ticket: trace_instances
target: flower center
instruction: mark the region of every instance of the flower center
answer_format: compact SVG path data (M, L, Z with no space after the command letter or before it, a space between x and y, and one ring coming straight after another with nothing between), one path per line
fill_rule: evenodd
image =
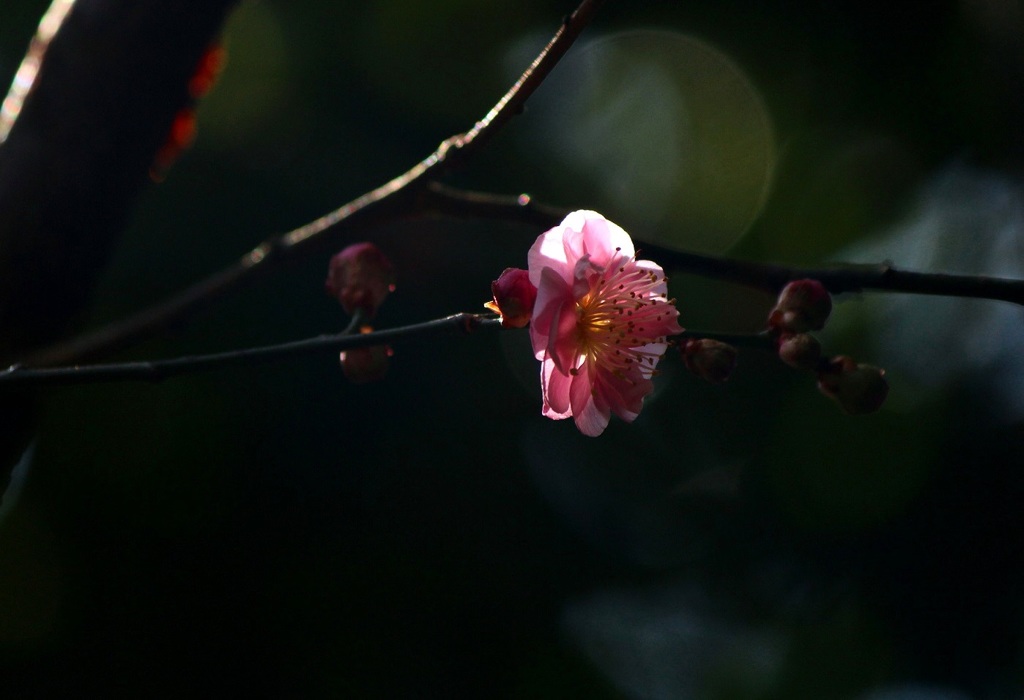
M664 328L676 318L677 313L672 303L662 296L659 287L665 280L652 272L636 267L635 258L622 257L591 278L589 291L577 301L577 335L581 358L622 376L635 366L649 376L662 352L646 351L645 345L664 341Z

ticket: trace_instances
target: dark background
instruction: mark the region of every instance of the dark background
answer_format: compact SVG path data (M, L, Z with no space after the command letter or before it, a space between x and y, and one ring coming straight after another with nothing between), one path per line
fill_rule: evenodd
M425 340L397 346L386 380L365 386L347 384L332 355L185 377L157 385L115 384L45 391L32 463L0 520L0 680L11 698L93 693L109 696L740 698L1018 698L1023 690L1024 378L1019 308L869 295L840 299L825 349L887 367L893 393L874 416L847 418L803 376L764 354L746 351L728 385L706 386L667 357L657 393L631 427L616 421L596 440L543 417L526 332ZM452 183L605 212L640 240L797 264L853 259L1022 277L1024 8L1011 0L910 3L615 2L611 1L546 90ZM228 264L268 236L302 224L398 174L485 114L572 7L553 1L261 2L242 4L225 33L229 60L219 85L199 110L199 140L160 184L147 188L80 327L93 327L139 309ZM502 268L521 265L538 231L520 225L419 219L369 233L397 265L398 289L380 312L382 328L480 308ZM322 292L327 258L304 261L210 308L188 325L110 359L171 356L292 340L342 328L345 313ZM749 137L751 159L771 176L749 175L746 159L718 164L765 200L746 224L730 218L749 194L721 194L699 221L672 206L693 191L658 173L702 144ZM757 331L772 302L763 295L676 273L671 284L684 326ZM6 0L0 15L0 80L12 77L46 2ZM676 102L644 83L645 67L614 82L614 66L647 43L651 28L672 47L655 61ZM590 80L599 87L580 104L566 87ZM748 99L732 107L719 88L738 84ZM743 124L769 119L770 135L758 141ZM653 211L630 208L660 186ZM692 77L710 50L715 73ZM639 85L624 106L615 100L622 85Z

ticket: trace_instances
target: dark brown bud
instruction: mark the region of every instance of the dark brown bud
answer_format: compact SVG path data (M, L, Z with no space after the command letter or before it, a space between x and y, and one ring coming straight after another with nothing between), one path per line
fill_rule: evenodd
M820 282L810 279L792 281L782 289L776 304L769 316L769 327L778 332L800 333L822 329L831 312L832 306L831 297L826 288Z
M804 333L793 334L785 333L778 340L778 353L781 360L788 365L798 369L817 370L821 357L821 347L819 341L811 335Z
M738 352L736 348L723 342L711 339L699 339L697 340L688 340L681 350L683 359L686 366L690 371L708 381L715 383L725 382L731 375L736 366Z
M394 291L395 276L393 266L386 256L373 243L365 242L348 246L331 259L325 287L328 293L338 299L347 313L352 314L361 309L368 318L372 318L389 293Z
M860 415L877 411L885 401L889 388L882 369L870 365L858 364L847 356L838 356L829 361L825 369L820 371L818 377L818 387L823 394L837 401L845 412L852 415Z
M339 359L344 373L349 380L356 384L368 383L381 380L386 376L389 366L389 359L393 353L389 346L372 346L345 350L340 353ZM369 326L364 326L360 329L360 333L370 333L373 329Z

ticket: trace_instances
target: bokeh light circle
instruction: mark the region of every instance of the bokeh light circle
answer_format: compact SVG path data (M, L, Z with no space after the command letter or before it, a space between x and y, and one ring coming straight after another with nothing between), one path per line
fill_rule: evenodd
M764 100L732 58L700 39L665 30L633 30L597 39L569 53L530 103L523 131L525 153L543 168L549 191L565 206L597 209L635 232L637 237L682 250L720 252L730 247L747 231L761 209L769 191L775 157L774 137Z

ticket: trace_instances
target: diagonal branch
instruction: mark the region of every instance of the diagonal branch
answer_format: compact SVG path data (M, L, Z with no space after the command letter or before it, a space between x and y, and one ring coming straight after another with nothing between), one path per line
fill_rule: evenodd
M23 359L24 364L36 366L67 364L122 348L180 322L223 295L238 290L265 275L284 260L327 250L353 232L367 229L378 223L416 213L415 198L427 183L464 164L503 126L518 113L583 31L605 0L583 0L574 13L568 16L548 44L509 90L487 114L468 131L445 140L435 152L398 177L319 218L290 232L266 240L231 266L192 286L159 305L141 312L124 320L64 343L45 348Z

